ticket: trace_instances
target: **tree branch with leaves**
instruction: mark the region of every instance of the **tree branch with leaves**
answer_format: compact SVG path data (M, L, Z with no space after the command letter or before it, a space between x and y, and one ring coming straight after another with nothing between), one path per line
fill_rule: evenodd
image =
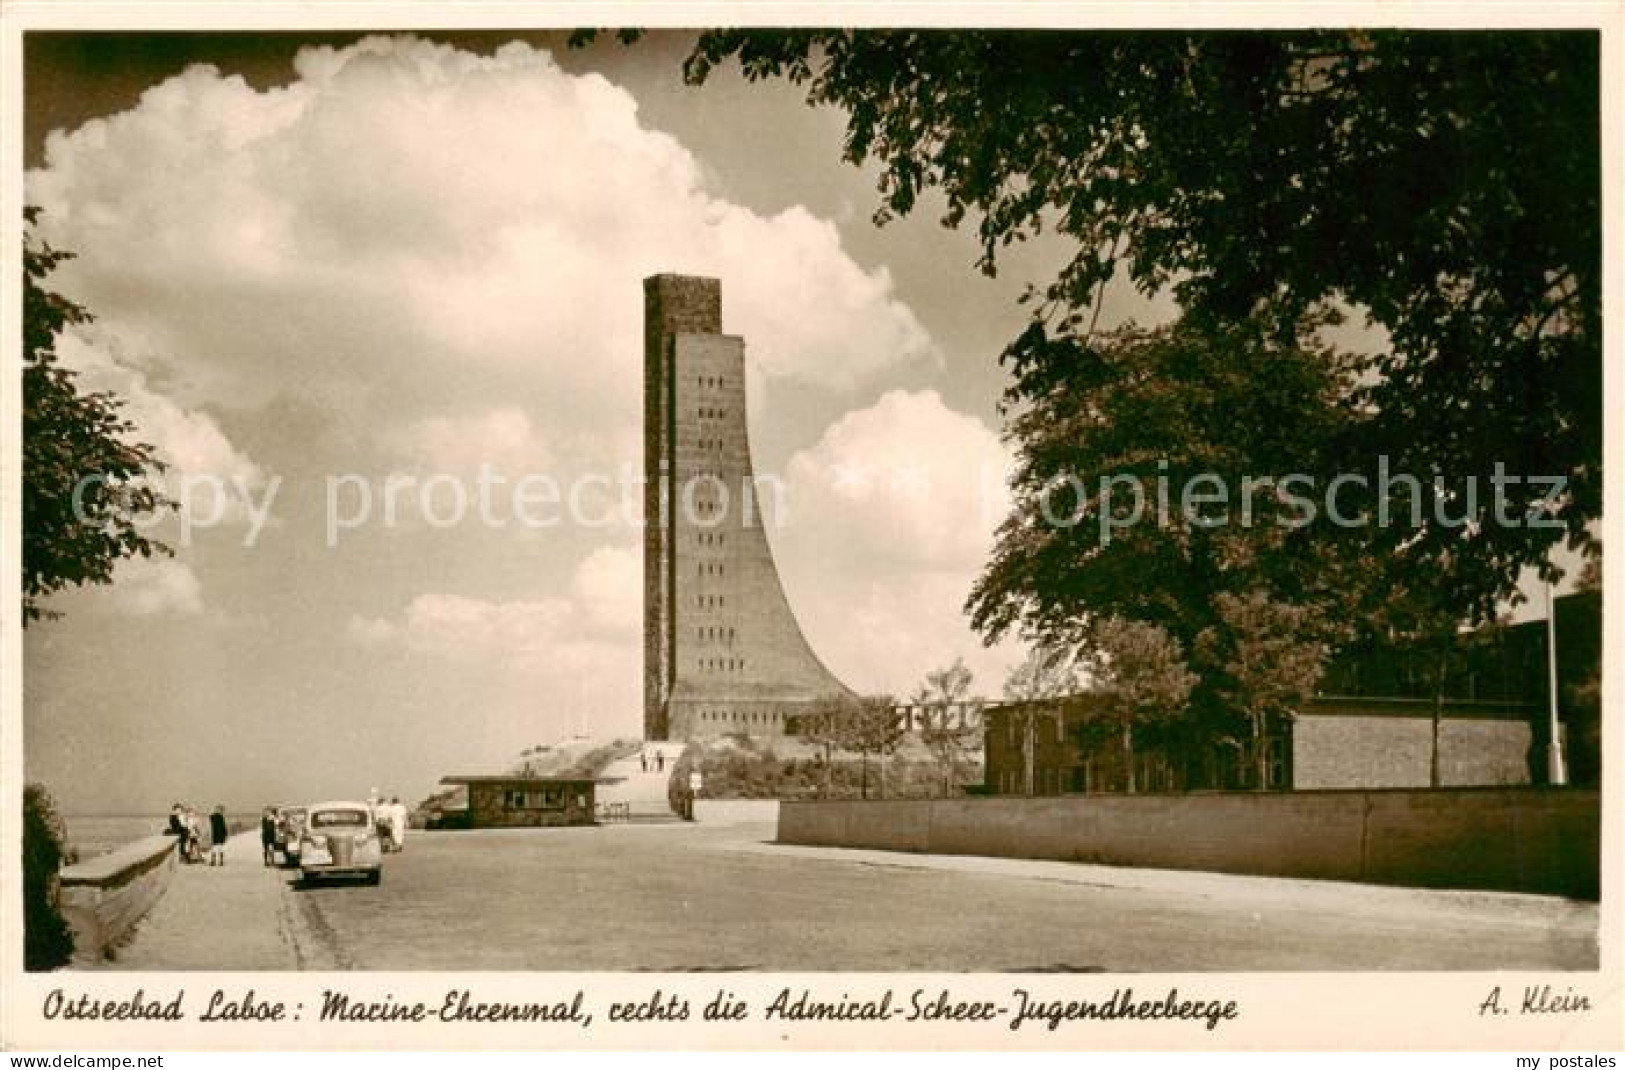
M110 393L82 391L75 371L60 364L55 347L62 332L92 321L88 310L46 287L47 277L73 254L54 248L36 236L38 209L27 208L23 261L23 618L25 623L57 615L44 604L50 595L72 585L109 583L120 559L170 553L167 547L143 533L151 517L171 506L151 481L163 468L148 445L129 440L136 427L122 415L122 402Z

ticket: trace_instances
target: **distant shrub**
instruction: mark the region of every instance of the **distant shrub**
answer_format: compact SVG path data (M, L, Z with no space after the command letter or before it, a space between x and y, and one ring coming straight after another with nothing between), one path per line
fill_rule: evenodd
M36 971L56 969L69 961L74 949L73 935L59 908L59 870L69 855L65 826L48 791L40 784L27 784L24 789L22 834L25 953L25 970Z
M674 801L686 787L690 771L698 767L704 781L703 796L715 799L807 798L823 795L827 783L823 757L780 757L771 743L744 736L724 736L712 741L691 743L671 773L671 793ZM935 762L895 756L885 763L885 798L928 798L942 795L941 771ZM841 753L830 765L827 794L832 798L859 798L864 794L865 769L857 757ZM879 759L870 758L866 772L869 798L880 798L881 771Z

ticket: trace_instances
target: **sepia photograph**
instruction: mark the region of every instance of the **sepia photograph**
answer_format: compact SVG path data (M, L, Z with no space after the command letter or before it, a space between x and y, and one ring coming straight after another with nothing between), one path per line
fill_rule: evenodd
M6 3L6 430L4 672L7 1048L486 1047L1200 1046L1533 1048L1621 1045L1617 709L1604 702L1605 384L1605 199L1617 225L1619 8L1583 5L1540 25L1443 22L1357 7L1330 22L1073 9L874 10L846 25L819 14L574 8L132 8ZM1374 1023L1332 1022L1340 984L1369 994ZM1432 1024L1386 1013L1443 991Z

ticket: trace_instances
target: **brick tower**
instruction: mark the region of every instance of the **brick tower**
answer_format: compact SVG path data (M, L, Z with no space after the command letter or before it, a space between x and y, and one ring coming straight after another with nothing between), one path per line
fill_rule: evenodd
M746 428L743 338L721 334L721 285L716 279L664 274L645 279L645 737L652 740L678 740L740 732L765 736L785 733L787 720L821 697L851 692L824 667L805 639L784 594L762 522Z

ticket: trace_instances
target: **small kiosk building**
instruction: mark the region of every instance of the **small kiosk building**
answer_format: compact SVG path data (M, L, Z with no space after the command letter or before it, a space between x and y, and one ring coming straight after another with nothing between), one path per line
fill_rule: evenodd
M446 776L440 783L466 788L468 802L465 820L458 823L468 828L554 827L595 824L595 780L590 778L494 776Z

